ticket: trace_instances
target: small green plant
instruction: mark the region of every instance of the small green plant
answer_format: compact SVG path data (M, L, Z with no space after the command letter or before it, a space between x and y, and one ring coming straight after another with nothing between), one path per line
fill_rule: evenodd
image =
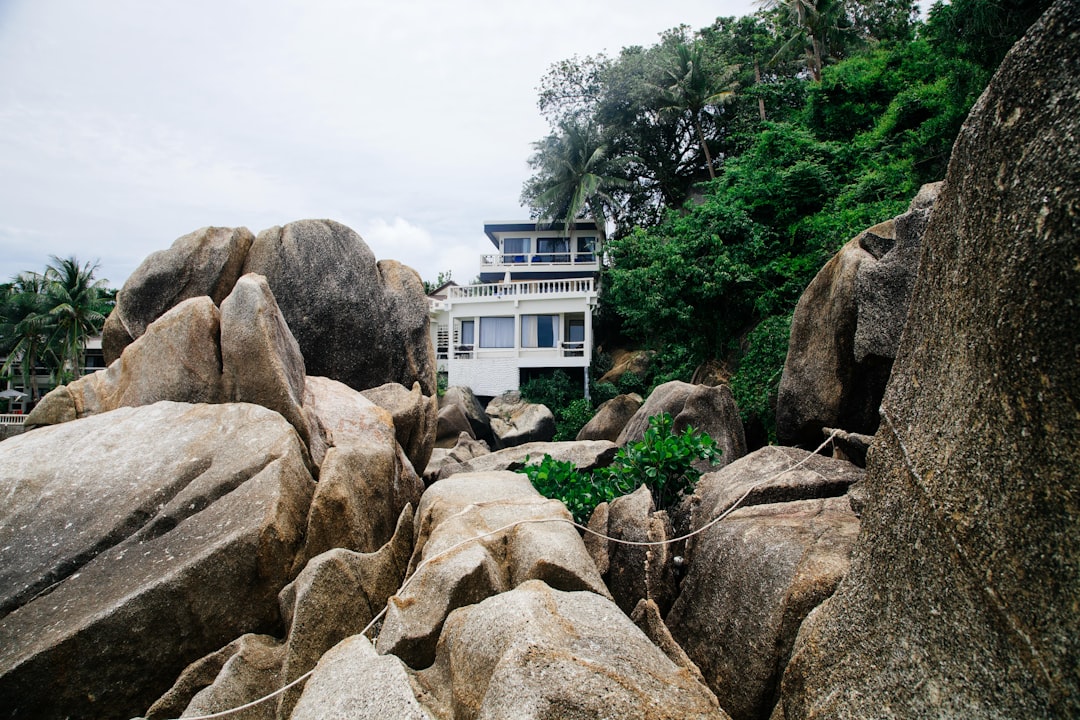
M692 464L698 460L705 460L714 465L719 462L721 451L708 434L695 432L690 426L681 434L672 434L673 420L669 414L664 413L652 417L642 440L619 449L611 466L595 469L590 472L580 471L570 462L556 460L546 454L539 464L527 465L518 471L528 476L535 488L544 496L562 501L579 523L585 524L598 504L611 501L643 484L650 488L657 509L668 509L675 505L682 494L691 491L701 473Z
M562 501L579 524L586 524L597 505L603 502L610 502L634 488L619 485L619 480L604 473L583 471L579 471L572 462L557 460L546 454L540 462L532 465L527 464L518 471L527 475L535 488L543 496Z

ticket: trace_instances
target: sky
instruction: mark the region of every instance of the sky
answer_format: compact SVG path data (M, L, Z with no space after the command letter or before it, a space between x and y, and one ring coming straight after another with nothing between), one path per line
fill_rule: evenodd
M148 254L169 247L176 238L205 226L244 226L254 232L302 218L331 218L356 229L379 259L393 258L413 267L428 281L449 269L457 282L468 282L479 273L480 256L492 249L482 230L484 221L527 219L519 198L533 144L549 132L536 107L537 85L551 64L575 55L616 54L624 46L655 44L661 31L683 24L701 29L719 16L743 16L757 9L751 0L549 0L533 3L481 0L0 0L0 283L25 270L42 271L52 255L99 263L97 275L118 289Z

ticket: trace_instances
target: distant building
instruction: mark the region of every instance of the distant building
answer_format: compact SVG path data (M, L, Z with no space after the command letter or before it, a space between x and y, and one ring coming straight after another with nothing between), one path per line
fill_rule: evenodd
M561 223L546 226L533 221L485 222L484 229L496 252L481 256L480 284L461 286L449 283L428 296L432 335L439 371L447 373L448 384L468 386L479 396L494 396L517 388L531 376L559 368L586 384L593 346L593 311L596 305L598 275L600 267L600 235L594 222L576 222L568 229Z

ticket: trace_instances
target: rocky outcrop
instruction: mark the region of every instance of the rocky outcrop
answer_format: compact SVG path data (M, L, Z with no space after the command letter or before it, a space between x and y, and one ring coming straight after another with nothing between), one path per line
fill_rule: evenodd
M353 230L331 220L304 220L262 231L256 238L245 228L207 228L178 239L170 249L149 256L124 284L104 332L103 343L107 362L111 364L132 341L142 336L148 326L175 305L190 297L207 296L219 306L243 273L257 273L265 278L302 353L309 374L333 378L359 390L394 382L409 388L418 381L424 395L435 396L434 354L427 328L428 319L422 284L415 272L390 259L376 262L369 248Z
M733 720L763 720L769 717L779 689L780 676L790 656L799 627L808 613L831 595L847 571L851 549L860 526L845 497L749 506L738 510L696 538L694 553L678 599L665 619L672 635L698 668Z
M162 402L150 406L126 408L34 431L3 442L0 481L7 499L0 511L0 567L5 617L0 621L0 702L10 717L130 717L163 692L188 662L245 633L274 625L278 617L276 594L291 578L293 558L302 543L306 515L315 485L295 431L278 413L249 404L196 405Z
M397 383L388 383L378 387L364 390L362 394L373 402L391 413L398 441L417 473L422 473L429 461L434 444L438 413L438 399L434 396L428 397L421 392L419 383L414 383L410 390Z
M640 408L643 402L640 396L632 394L630 395L619 395L601 404L597 409L595 414L578 433L576 440L606 440L615 442L629 421Z
M465 416L472 428L474 438L486 442L489 448L494 449L498 448L494 434L491 428L491 422L484 407L468 387L454 386L448 388L440 400L440 407L445 407L451 405L457 405Z
M124 348L144 333L149 325L184 300L205 296L218 306L231 291L242 270L246 256L255 236L246 228L207 227L178 238L169 249L156 252L147 257L129 278L118 293L116 307L109 316L103 330L102 345L106 363L111 364L118 359Z
M681 433L688 427L693 427L695 431L709 434L721 450L720 465L725 465L746 454L746 443L743 427L730 388L725 385L714 386L694 385L679 381L670 381L655 388L643 404L626 425L616 441L620 446L641 440L649 426L649 419L664 412L673 417L672 432ZM698 467L699 471L707 471L711 466L706 463Z
M611 463L618 448L613 443L606 441L574 441L572 442L533 442L490 453L484 453L463 461L454 463L448 462L444 464L439 473L439 479L444 479L460 473L475 472L486 472L502 470L517 470L528 464L538 464L546 454L559 461L573 463L576 469L586 472L599 467L605 467Z
M559 717L648 719L727 718L712 695L689 671L674 664L611 601L593 592L562 592L533 579L510 591L453 612L447 620L433 668L421 674L422 683L435 688L442 716L450 718L519 718L523 720Z
M777 433L780 443L815 448L821 441L821 429L826 426L872 435L879 425L877 412L902 332L919 263L921 241L941 184L924 185L906 213L868 229L851 240L822 268L800 298L793 317L788 352L778 392L777 411Z
M882 409L882 424L868 458L863 526L847 576L834 595L805 622L783 682L776 718L943 717L1072 717L1080 714L1080 620L1075 608L1080 592L1080 514L1075 479L1080 462L1080 365L1077 361L1076 289L1080 286L1080 183L1080 45L1075 41L1080 2L1059 0L1010 52L966 121L954 147L948 173L923 242L923 254L909 315Z
M419 381L423 395L435 395L434 355L427 329L427 310L420 278L415 272L392 261L377 261L361 237L345 225L329 220L303 220L261 231L248 252L243 271L264 274L304 355L309 374L333 378L362 391L392 381L410 388Z
M534 442L551 442L556 432L554 416L550 409L541 404L528 403L522 399L519 393L513 391L496 398L489 403L486 409L498 447L503 448L521 445Z
M439 479L443 466L459 465L490 452L488 446L482 441L475 440L470 434L463 432L459 436L456 443L452 448L446 449L436 447L432 452L432 456L424 473L423 478L425 485L429 485Z
M417 536L408 583L391 598L377 644L380 653L393 653L414 669L426 668L434 661L436 644L446 618L452 610L513 588L529 579L539 579L564 590L589 590L607 596L607 591L576 530L567 522L571 517L563 504L540 497L524 475L508 472L462 474L437 482L426 490L417 511Z
M474 441L476 437L471 425L459 405L449 404L440 407L437 416L437 427L435 443L435 447L445 449L453 448L457 443L461 435L464 434Z

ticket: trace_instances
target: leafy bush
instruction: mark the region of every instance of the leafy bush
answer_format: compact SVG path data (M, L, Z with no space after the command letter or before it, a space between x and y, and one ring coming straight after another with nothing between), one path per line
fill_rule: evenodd
M595 412L590 401L583 398L577 398L558 411L557 418L557 429L554 439L556 441L570 441L575 440L582 427L592 418Z
M761 421L771 441L775 439L775 399L787 352L790 331L791 315L769 317L762 322L746 337L747 351L740 361L738 369L730 379L730 386L744 423L756 416Z
M595 471L591 472L578 471L573 462L557 460L546 454L539 464L527 465L518 471L527 475L535 488L543 496L562 501L579 524L587 523L592 513L601 502L609 502L632 490L619 484L619 478Z
M536 489L544 496L562 501L579 523L585 524L598 504L611 501L643 484L650 488L656 508L667 509L676 505L681 494L691 491L701 473L692 464L700 458L716 465L722 453L708 434L695 432L690 426L680 435L672 433L673 419L668 413L652 417L642 440L619 449L611 466L587 472L578 471L571 462L559 461L546 454L539 464L527 465L519 471L527 475Z

